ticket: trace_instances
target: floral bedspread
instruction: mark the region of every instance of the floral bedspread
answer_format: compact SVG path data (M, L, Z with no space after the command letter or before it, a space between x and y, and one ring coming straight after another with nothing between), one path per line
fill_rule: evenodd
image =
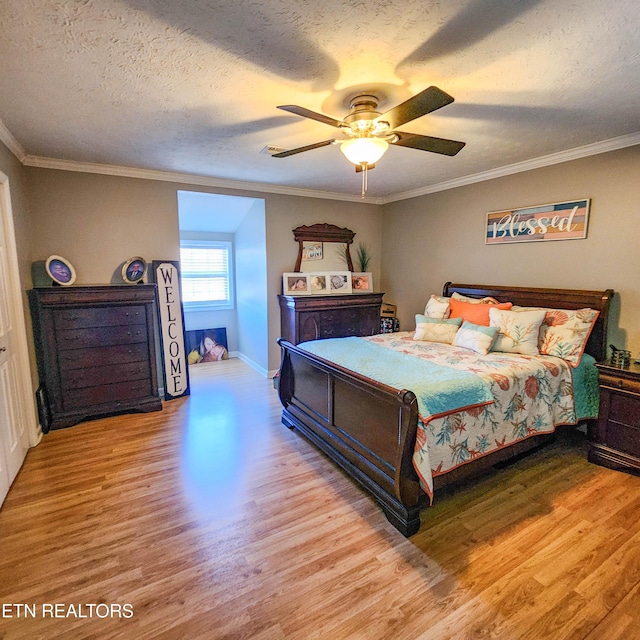
M531 436L554 431L555 427L562 424L576 424L577 418L573 394L572 372L569 365L563 359L553 356L530 356L497 352L481 355L470 350L439 343L413 341L413 332L393 333L364 338L382 346L453 368L476 373L489 385L494 399L494 403L437 417L419 416L417 437L413 462L424 490L433 497L433 478L477 458Z

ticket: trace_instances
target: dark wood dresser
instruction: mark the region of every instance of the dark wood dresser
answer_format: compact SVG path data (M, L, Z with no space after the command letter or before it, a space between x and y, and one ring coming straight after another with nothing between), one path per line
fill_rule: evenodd
M35 288L28 292L32 318L40 384L37 394L39 416L43 431L74 425L87 419L127 412L162 410L158 389L154 329L156 285L115 286L82 286Z
M375 335L380 332L380 309L384 293L355 293L346 295L304 296L279 295L281 322L281 337L294 344L309 340L339 337Z
M608 362L596 364L599 370L600 400L599 418L589 446L588 457L590 461L607 467L640 475L640 365L632 363L629 368L612 367Z

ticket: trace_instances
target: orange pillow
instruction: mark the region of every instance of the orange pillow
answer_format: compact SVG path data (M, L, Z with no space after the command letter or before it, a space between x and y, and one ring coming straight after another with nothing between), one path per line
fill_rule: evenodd
M490 326L489 310L493 308L505 310L509 310L513 306L511 302L492 304L481 304L466 302L451 298L450 303L450 318L461 318L474 324L484 326Z

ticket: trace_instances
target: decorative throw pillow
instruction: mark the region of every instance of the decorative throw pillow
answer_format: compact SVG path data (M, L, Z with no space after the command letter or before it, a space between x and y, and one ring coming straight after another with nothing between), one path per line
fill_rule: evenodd
M474 298L462 295L456 292L453 292L451 297L458 300L467 302L475 304L497 304L500 302L492 297Z
M452 298L450 302L451 311L450 318L458 317L477 325L489 326L490 322L489 313L489 308L507 309L511 309L512 302L494 304L490 303L483 304L471 303Z
M462 322L462 318L448 319L444 319L430 318L420 314L416 314L416 329L413 340L427 341L451 344Z
M454 346L470 349L485 356L489 352L498 334L498 327L483 326L464 321L462 325L456 334L453 343Z
M537 357L540 353L538 347L540 328L546 316L545 310L515 311L498 309L493 307L489 309L490 326L498 327L499 332L492 349L494 351L523 354Z
M600 311L588 308L578 310L546 309L546 314L540 330L540 338L539 349L541 354L557 356L567 361L574 367L578 366L590 335Z
M433 318L440 318L440 319L449 317L450 311L449 298L435 295L431 295L426 305L424 315Z

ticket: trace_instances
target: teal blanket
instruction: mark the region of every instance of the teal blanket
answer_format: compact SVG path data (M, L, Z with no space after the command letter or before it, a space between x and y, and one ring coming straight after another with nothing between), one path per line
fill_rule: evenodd
M410 390L416 395L419 413L423 419L452 412L464 408L493 402L493 398L488 384L475 374L440 365L405 354L356 337L321 340L301 343L299 347L320 357L397 389Z
M594 365L595 359L591 356L587 354L583 354L578 367L572 370L576 415L579 420L587 418L593 418L598 416L599 400L598 371Z

